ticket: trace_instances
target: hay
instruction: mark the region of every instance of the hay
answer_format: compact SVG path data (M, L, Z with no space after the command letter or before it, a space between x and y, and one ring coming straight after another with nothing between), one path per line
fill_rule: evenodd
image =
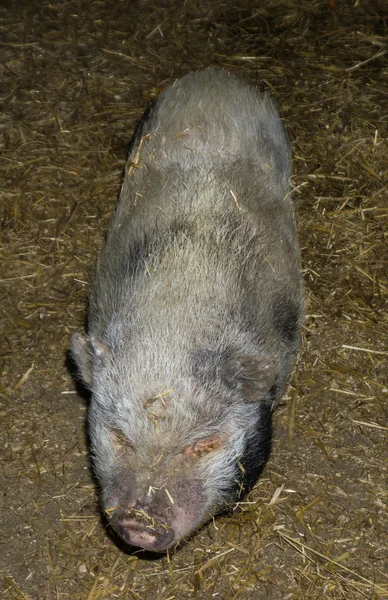
M1 578L3 599L180 599L335 599L388 598L387 345L388 256L386 230L388 222L387 74L386 26L388 14L386 1L264 0L260 2L150 2L14 0L0 7L2 112L0 281L1 305L0 395L2 406L3 489ZM117 547L99 516L96 489L89 470L84 425L86 406L76 391L67 367L66 354L72 332L83 326L89 277L117 200L128 142L147 101L178 76L216 62L246 77L271 92L287 125L293 148L293 187L298 211L308 309L304 333L304 349L288 395L277 414L273 458L250 496L237 505L231 516L217 518L178 551L158 560Z

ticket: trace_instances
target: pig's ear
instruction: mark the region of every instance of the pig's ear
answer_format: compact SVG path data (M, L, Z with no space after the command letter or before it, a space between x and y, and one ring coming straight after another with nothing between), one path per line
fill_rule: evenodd
M101 341L94 337L77 332L72 335L71 353L72 357L76 364L80 375L84 384L87 388L91 388L92 378L92 368L96 363L102 364L107 351L106 346Z
M275 385L276 381L276 366L275 362L271 357L256 355L242 355L228 359L224 365L223 374L224 381L228 387L240 395L245 403L257 402L267 400L272 402L271 392Z

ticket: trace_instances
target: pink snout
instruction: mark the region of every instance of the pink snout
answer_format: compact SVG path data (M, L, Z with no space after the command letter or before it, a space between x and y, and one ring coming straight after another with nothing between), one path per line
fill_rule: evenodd
M128 544L142 548L145 550L156 552L161 552L166 550L174 544L175 537L174 530L160 521L154 524L136 520L137 519L126 518L116 522L112 522L113 527L117 532Z

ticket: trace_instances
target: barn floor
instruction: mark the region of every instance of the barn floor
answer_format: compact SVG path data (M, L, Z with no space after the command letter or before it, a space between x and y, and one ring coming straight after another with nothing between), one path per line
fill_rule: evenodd
M167 0L13 0L0 5L1 98L0 305L1 492L0 598L10 600L128 600L244 599L263 600L388 598L388 382L387 378L388 336L388 142L388 6L385 0L269 0L255 1ZM249 79L271 93L287 126L293 149L295 200L298 212L307 304L302 353L287 396L277 412L275 442L271 460L257 486L233 514L210 523L175 553L156 559L120 549L100 520L96 488L89 468L84 422L88 402L77 393L66 358L72 332L83 327L89 279L118 195L128 141L149 100L176 77L211 64L218 64Z

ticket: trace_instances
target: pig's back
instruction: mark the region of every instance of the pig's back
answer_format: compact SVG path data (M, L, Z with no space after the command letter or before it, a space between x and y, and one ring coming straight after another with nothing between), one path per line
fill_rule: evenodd
M294 237L293 206L289 194L289 180L291 172L290 148L285 131L271 100L246 81L219 68L212 67L203 71L187 75L165 90L147 110L134 135L116 213L112 223L109 237L120 236L128 237L135 242L144 230L147 234L154 229L174 228L183 218L208 224L214 218L216 230L226 213L237 214L237 222L243 214L244 223L252 222L256 228L276 234L277 228L290 229Z
M112 346L125 344L140 358L139 374L145 364L154 364L153 373L174 378L172 370L184 372L191 348L201 345L205 347L243 346L252 354L262 352L263 346L278 356L280 362L290 363L298 345L297 334L301 311L300 264L293 207L289 192L290 159L289 146L282 124L270 100L245 81L218 69L211 68L197 74L188 75L161 94L141 123L134 138L117 210L97 270L90 301L89 322L92 333ZM284 363L283 372L288 375L288 368Z
M139 127L135 140L135 147L129 160L135 157L138 140L146 135L142 159L148 168L159 170L165 173L174 168L184 172L192 171L204 174L242 161L250 163L252 171L265 180L269 190L280 196L287 193L291 167L289 144L282 123L269 97L265 94L259 94L256 88L245 80L218 68L212 67L200 72L187 75L162 92Z

